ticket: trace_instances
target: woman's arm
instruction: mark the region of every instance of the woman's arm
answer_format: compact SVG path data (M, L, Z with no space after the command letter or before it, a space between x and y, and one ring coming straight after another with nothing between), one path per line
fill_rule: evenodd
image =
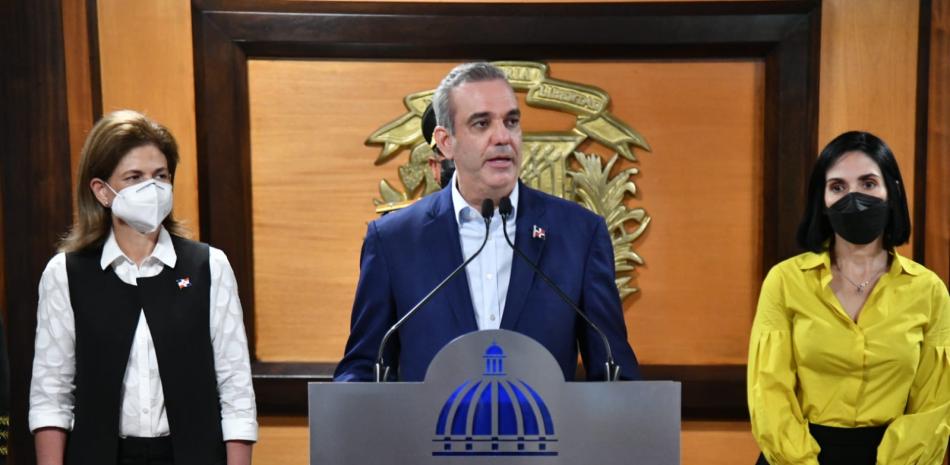
M877 460L878 465L941 465L947 449L948 434L950 436L950 297L938 277L924 274L932 280L929 298L931 309L930 322L925 330L920 352L920 360L908 398L905 414L898 417L890 424L878 449Z
M252 381L243 314L234 273L224 253L217 249L211 248L210 253L212 284L211 294L211 326L210 331L219 399L221 406L221 423L223 438L227 443L228 465L250 463L251 446L257 439L256 407Z
M253 442L247 441L236 441L226 441L227 465L250 465L251 463L252 450Z
M791 324L786 307L782 285L782 271L777 267L772 269L763 284L753 325L749 353L747 394L753 435L769 463L773 465L788 464L818 465L817 456L820 449L810 434L795 392L797 381L797 369L793 354Z
M64 254L58 254L49 262L40 280L35 345L30 394L29 426L35 435L35 446L39 465L62 465L67 433L72 426L73 418L75 363L75 332L73 311L70 300Z
M52 427L47 427L34 430L35 451L36 450L37 465L63 465L66 440L67 435L66 431L60 428Z

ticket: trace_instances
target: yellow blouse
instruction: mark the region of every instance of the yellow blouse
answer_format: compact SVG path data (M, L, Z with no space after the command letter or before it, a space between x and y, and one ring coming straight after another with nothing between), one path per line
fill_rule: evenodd
M819 447L809 433L808 423L840 427L889 425L878 449L877 465L941 465L950 433L950 297L944 283L930 270L895 253L888 272L879 279L854 323L844 310L829 285L832 279L830 257L828 252L800 254L773 267L763 283L750 340L747 393L753 434L770 464L816 464Z

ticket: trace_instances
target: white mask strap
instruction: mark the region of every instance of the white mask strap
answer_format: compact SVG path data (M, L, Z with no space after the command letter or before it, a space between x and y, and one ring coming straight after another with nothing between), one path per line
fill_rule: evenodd
M119 195L118 192L113 189L107 182L103 181L106 186L117 196Z

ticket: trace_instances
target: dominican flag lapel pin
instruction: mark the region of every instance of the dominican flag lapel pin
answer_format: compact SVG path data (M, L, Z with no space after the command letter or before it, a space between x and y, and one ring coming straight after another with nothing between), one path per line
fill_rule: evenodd
M180 290L191 286L190 278L189 277L185 277L185 278L178 279L176 282Z
M545 230L537 225L533 225L532 237L535 239L545 239Z

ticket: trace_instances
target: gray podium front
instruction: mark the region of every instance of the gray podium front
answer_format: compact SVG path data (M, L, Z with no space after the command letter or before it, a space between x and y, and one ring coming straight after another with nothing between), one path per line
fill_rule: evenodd
M500 464L569 465L596 464L679 465L680 445L680 383L669 381L603 382L566 382L555 359L543 346L526 336L505 329L472 332L451 342L436 355L422 383L309 383L310 461L311 465L372 464Z

